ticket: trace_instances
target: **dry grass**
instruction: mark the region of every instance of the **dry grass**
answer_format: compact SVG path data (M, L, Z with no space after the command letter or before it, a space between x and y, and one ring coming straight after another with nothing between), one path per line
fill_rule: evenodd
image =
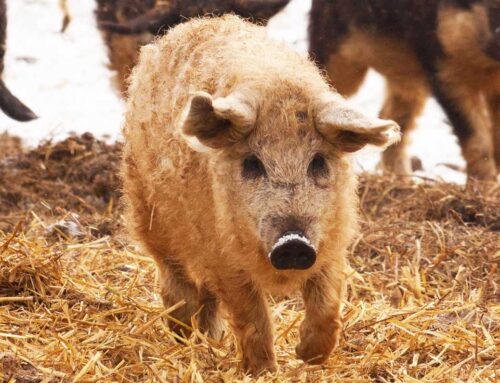
M259 377L258 382L498 382L500 378L500 280L498 266L500 259L500 200L498 188L482 193L453 186L429 183L416 184L382 177L364 176L360 192L363 210L363 233L353 246L348 298L344 310L344 331L340 346L325 366L307 366L295 358L294 348L298 340L297 325L303 316L300 300L297 296L271 302L276 335L275 346L280 367L278 374ZM154 263L128 244L119 232L111 230L110 235L94 235L99 223L117 215L107 209L77 218L63 209L49 209L45 206L38 212L34 203L25 221L0 234L0 382L248 382L253 380L240 371L234 337L230 333L218 343L197 332L188 340L175 338L165 324L171 310L163 308L157 293ZM39 213L50 210L49 216Z

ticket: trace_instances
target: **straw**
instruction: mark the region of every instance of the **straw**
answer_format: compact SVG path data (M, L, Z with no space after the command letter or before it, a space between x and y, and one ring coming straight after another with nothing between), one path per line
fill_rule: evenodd
M294 349L299 340L298 327L303 315L300 296L270 299L279 372L258 377L257 382L498 382L500 374L500 279L498 269L500 258L500 200L498 186L469 188L433 182L414 182L407 179L362 175L360 188L362 215L361 233L352 246L347 296L343 306L344 327L339 347L322 367L306 365L296 358ZM190 339L182 339L169 330L167 323L176 307L162 307L154 262L134 246L121 231L120 211L115 207L111 212L92 196L79 195L96 209L78 208L79 235L75 237L68 232L60 234L50 229L62 221L70 220L75 206L71 201L50 201L48 209L34 200L0 218L9 223L10 229L0 233L0 382L249 382L254 380L242 371L234 336L228 332L221 341L209 339L195 327ZM110 220L110 214L119 225L111 225L105 236L96 236L92 228ZM8 220L21 215L26 218L24 222ZM117 167L109 167L105 172L115 172Z

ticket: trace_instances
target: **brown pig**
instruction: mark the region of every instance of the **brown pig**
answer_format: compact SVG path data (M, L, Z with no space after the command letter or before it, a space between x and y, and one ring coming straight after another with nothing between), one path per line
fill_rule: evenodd
M410 141L410 133L416 126L417 117L421 114L428 97L432 95L443 109L458 140L466 163L469 180L495 181L500 173L500 0L313 0L309 28L310 53L331 76L332 83L343 96L353 95L361 85L369 68L373 68L385 77L387 88L385 101L380 114L381 118L394 119L400 125L403 135L401 142L391 147L383 154L382 165L386 170L402 175L412 174L411 163L407 151Z
M214 15L221 15L227 13L233 13L243 17L247 17L258 23L265 23L287 5L290 0L97 0L96 17L108 49L110 68L116 71L115 85L125 97L126 93L127 79L132 68L136 64L140 47L153 41L155 36L161 36L170 28L193 17L199 17L207 14Z
M245 368L254 373L276 369L271 321L265 293L286 294L299 289L304 297L306 315L300 329L301 342L296 349L299 358L312 363L324 362L338 342L341 325L340 311L346 264L346 249L357 230L357 208L356 181L346 155L370 144L385 146L399 139L399 127L391 121L367 117L347 104L327 83L313 63L281 43L268 39L264 28L244 21L235 15L196 19L173 28L162 38L142 48L139 62L131 77L124 133L126 141L122 168L129 229L155 260L159 269L163 302L168 307L184 299L185 303L172 314L177 320L189 324L194 319L202 331L217 337L220 329L219 304L226 308L241 349ZM172 322L172 330L182 333L185 329Z

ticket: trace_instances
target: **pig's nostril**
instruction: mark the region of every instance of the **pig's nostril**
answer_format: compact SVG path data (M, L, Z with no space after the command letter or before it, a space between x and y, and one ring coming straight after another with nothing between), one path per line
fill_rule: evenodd
M279 239L273 248L269 256L271 262L274 267L281 270L286 269L307 269L314 265L316 258L316 251L307 238L296 233L287 233Z

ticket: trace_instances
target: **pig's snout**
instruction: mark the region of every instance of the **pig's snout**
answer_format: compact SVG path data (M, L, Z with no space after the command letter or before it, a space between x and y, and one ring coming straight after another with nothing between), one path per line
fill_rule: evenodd
M269 254L269 256L271 263L275 268L280 270L291 269L307 269L313 266L316 260L316 250L307 237L301 231L296 231L292 232L288 232L282 235L275 244Z

